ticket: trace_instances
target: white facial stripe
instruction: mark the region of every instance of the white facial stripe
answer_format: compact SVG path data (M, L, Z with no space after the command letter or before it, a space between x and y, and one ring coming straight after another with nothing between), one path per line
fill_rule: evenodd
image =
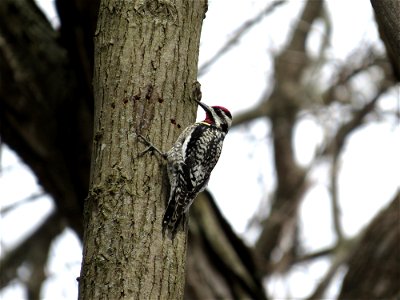
M230 117L223 111L223 114L226 122L228 126L228 128L230 128L232 123L232 118Z
M229 126L227 127L230 128L232 122L232 118L228 115L227 114L225 111L221 110L222 116L225 122L223 123L225 123Z

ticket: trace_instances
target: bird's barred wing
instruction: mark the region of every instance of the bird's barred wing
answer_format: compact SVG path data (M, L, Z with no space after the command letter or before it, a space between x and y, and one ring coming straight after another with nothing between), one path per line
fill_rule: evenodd
M187 144L185 161L183 166L182 166L185 177L189 180L193 192L197 193L204 189L208 182L211 172L217 163L222 150L222 142L226 134L215 128L207 125L203 126L199 126L193 131Z

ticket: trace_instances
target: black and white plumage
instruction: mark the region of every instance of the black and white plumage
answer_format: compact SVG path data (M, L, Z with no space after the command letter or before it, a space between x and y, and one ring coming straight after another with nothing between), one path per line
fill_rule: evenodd
M218 160L222 150L223 141L232 123L232 117L230 112L226 108L219 106L214 106L210 107L200 102L197 103L206 111L206 119L200 122L191 125L182 132L173 146L166 154L168 175L171 188L167 206L162 223L164 233L166 230L173 239L180 225L185 224L187 215L190 207L198 193L205 189L209 181L210 175Z

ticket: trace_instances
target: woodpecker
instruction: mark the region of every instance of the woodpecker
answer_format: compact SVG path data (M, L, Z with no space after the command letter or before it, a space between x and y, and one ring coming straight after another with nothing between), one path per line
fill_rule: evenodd
M167 161L167 171L170 184L170 193L166 209L162 220L163 234L166 230L170 238L173 239L178 231L180 224L184 229L190 207L199 192L203 191L207 186L211 173L215 166L220 156L224 139L232 123L232 116L227 108L220 106L209 106L199 101L195 100L206 113L206 117L203 121L195 123L187 127L180 135L173 146L168 152L164 153L159 150L146 141L150 147L160 153Z

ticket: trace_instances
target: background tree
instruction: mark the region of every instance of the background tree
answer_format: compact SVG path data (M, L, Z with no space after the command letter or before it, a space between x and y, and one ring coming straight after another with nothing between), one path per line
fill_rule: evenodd
M321 257L330 257L330 266L310 295L309 299L319 299L325 294L329 285L342 266L349 267L339 298L394 298L400 294L397 286L399 254L397 247L400 238L395 226L399 209L399 190L391 203L360 233L350 238L345 235L340 216L339 193L339 171L343 163L343 151L356 130L375 119L384 120L396 115L399 111L384 111L378 103L398 87L392 73L398 74L398 39L400 30L397 23L398 1L371 1L376 12L380 31L389 53L390 61L372 46L357 49L357 53L330 69L329 80L323 80L324 71L329 64L326 54L329 50L332 24L323 1L307 1L286 40L286 44L273 56L273 78L255 107L234 115L236 128L248 128L254 119L263 120L271 124L270 132L276 185L262 211L255 216L252 227L261 232L253 246L247 247L232 230L214 203L211 194L203 194L193 208L190 226L185 294L189 299L218 298L266 298L261 279L277 276L289 277L291 272L299 265L309 264ZM82 238L83 228L82 217L83 201L87 195L92 137L93 111L92 76L94 47L92 43L99 3L92 1L56 1L60 20L60 27L57 32L50 26L39 9L30 1L23 0L13 1L5 0L0 2L0 63L1 137L32 169L44 190L53 198L56 209L24 241L1 257L1 288L20 276L18 269L23 263L29 271L24 280L29 299L39 298L40 288L46 277L44 268L50 243L68 225ZM322 166L326 165L336 241L331 247L310 252L302 247L300 211L313 184L313 173ZM307 165L298 162L294 145L295 131L305 114L321 121L325 136ZM200 68L200 75L212 70L216 62L256 26L288 4L284 1L276 1L269 4L257 15L243 24L231 37L220 51ZM168 22L165 18L176 13L165 1L144 1L159 27ZM140 85L129 85L129 89L143 86L136 94L166 111L159 116L160 122L149 125L150 136L157 142L157 136L151 134L170 110L153 99L159 90ZM316 22L322 23L323 39L316 55L306 45ZM368 93L363 93L360 101L360 88L354 81L368 75ZM170 145L177 134L177 130L165 140L160 140L161 146ZM375 280L370 280L365 269L374 269ZM119 40L110 39L108 47L118 47ZM126 104L115 101L114 113ZM333 124L329 121L332 110L338 115ZM126 138L133 151L138 151L132 139ZM154 168L158 168L156 160L146 157ZM134 114L137 108L128 105L128 114ZM187 99L190 88L185 86L182 91ZM183 126L177 120L182 111L177 110L177 118L171 121ZM156 220L162 214L159 207L155 210ZM121 88L120 92L130 96L135 94ZM372 247L368 242L374 240L381 247ZM13 207L5 207L1 213L7 213ZM123 81L114 84L126 84L122 77L116 77ZM121 66L112 71L126 70ZM377 262L372 257L381 257Z

